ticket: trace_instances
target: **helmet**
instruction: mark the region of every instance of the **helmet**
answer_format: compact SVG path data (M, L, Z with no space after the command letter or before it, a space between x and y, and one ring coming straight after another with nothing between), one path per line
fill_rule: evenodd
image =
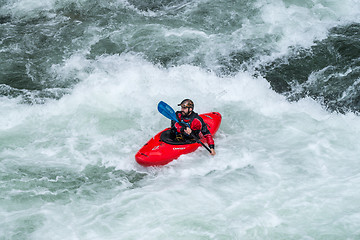
M184 99L180 104L177 105L183 107L188 108L193 108L194 110L194 104L192 100L188 99Z

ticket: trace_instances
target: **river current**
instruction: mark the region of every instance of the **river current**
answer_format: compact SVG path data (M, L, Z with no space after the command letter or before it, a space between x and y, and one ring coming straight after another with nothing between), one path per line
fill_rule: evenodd
M357 142L360 136L360 0L258 0L254 1L206 0L112 0L108 1L82 0L0 0L0 239L225 239L325 239L360 239L360 149ZM158 101L164 101L175 108L183 98L192 98L197 113L216 111L223 115L221 127L214 137L217 155L212 158L203 147L162 167L143 168L135 162L134 155L150 138L171 123L157 111Z

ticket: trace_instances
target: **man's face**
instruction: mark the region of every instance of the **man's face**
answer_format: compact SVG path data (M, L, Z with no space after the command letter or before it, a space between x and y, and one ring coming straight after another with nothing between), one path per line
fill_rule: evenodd
M181 112L183 116L185 116L189 114L189 108L181 106Z

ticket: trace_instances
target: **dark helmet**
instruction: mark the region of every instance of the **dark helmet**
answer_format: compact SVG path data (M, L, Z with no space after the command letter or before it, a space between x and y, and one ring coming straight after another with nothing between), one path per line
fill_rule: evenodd
M188 108L193 108L194 110L194 104L192 100L188 99L184 99L180 104L177 105L183 107Z

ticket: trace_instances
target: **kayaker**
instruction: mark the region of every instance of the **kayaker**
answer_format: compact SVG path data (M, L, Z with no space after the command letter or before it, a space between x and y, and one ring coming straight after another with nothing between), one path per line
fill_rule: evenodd
M177 117L180 122L186 123L191 127L186 127L172 120L171 123L171 130L172 134L171 134L174 138L174 140L181 141L190 140L194 138L191 135L192 131L198 138L200 133L204 136L211 151L211 155L215 155L216 153L214 149L214 141L211 134L206 125L204 121L197 113L193 111L194 107L193 101L189 99L185 99L177 106L181 106L181 111L177 111L176 114Z

